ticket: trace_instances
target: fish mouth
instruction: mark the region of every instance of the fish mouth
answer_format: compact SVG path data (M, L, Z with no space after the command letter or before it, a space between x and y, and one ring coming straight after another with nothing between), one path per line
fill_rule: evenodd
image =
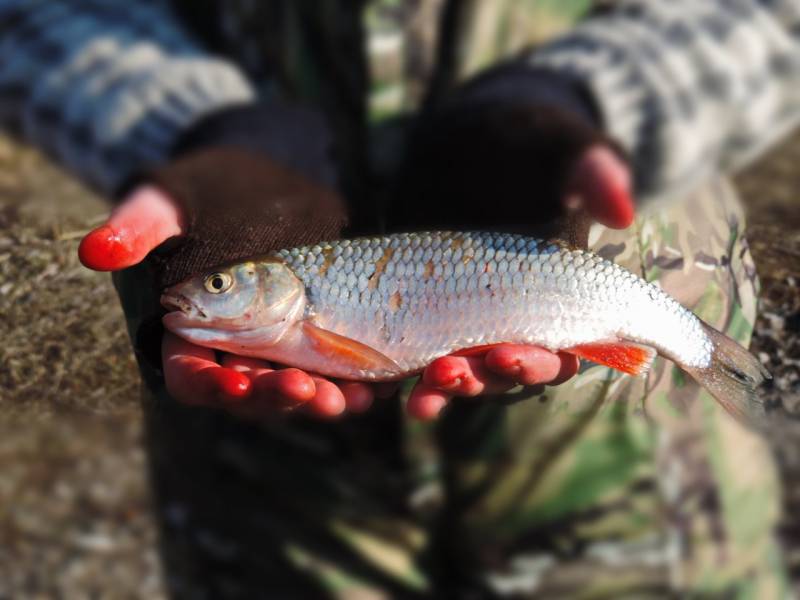
M196 319L207 319L206 314L194 303L188 298L182 294L174 294L163 294L160 299L161 305L169 311L174 312L178 312L189 318Z

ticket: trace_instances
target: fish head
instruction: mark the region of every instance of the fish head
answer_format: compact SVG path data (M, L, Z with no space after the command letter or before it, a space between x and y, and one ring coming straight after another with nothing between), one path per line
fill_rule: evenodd
M161 297L161 304L170 311L163 318L163 324L168 330L189 341L199 345L247 355L278 342L288 329L301 318L306 304L305 289L302 283L286 265L278 260L249 261L215 269L193 277L167 289Z

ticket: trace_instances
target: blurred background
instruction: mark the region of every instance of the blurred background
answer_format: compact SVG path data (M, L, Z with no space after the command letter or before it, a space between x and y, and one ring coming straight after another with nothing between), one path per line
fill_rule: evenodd
M89 598L164 597L157 552L157 533L148 507L147 466L142 446L142 424L137 402L138 379L121 312L109 275L88 271L77 262L76 250L80 237L103 220L108 207L35 151L0 136L0 434L0 598L37 597ZM774 410L787 411L771 441L783 473L785 511L781 533L796 590L800 593L800 201L800 135L796 135L738 178L743 197L750 203L749 237L763 286L760 314L753 347L775 376L762 392Z

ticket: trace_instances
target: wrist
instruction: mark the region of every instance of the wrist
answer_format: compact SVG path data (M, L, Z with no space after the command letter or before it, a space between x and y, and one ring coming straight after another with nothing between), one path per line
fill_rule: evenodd
M578 80L556 71L519 63L513 63L494 68L478 76L457 90L449 102L445 104L445 109L470 108L506 108L516 106L528 106L549 107L570 114L591 128L602 128L602 123L599 110L590 91Z

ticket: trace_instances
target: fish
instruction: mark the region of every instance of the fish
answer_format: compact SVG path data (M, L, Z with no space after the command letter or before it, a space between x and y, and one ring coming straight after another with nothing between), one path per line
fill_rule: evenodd
M434 360L445 355L476 353L502 343L528 344L565 352L634 376L645 374L657 354L669 359L703 386L736 418L750 422L763 412L755 388L770 376L758 359L735 341L710 326L653 283L596 254L561 243L511 234L487 232L422 232L347 239L284 250L210 270L164 290L160 303L169 311L161 319L166 329L194 344L249 357L255 357L339 379L371 382L400 380L419 373Z

